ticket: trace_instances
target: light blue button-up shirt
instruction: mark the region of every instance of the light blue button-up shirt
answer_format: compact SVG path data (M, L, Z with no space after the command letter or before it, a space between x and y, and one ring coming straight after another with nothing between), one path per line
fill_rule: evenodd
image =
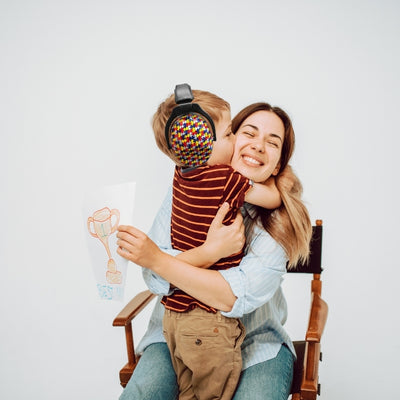
M293 344L283 327L287 317L287 305L281 289L281 283L286 272L287 257L283 248L256 222L249 231L255 209L249 204L245 204L242 210L248 243L245 256L239 266L219 271L231 288L237 298L231 311L221 313L227 317L240 318L246 329L246 336L242 346L243 369L275 357L284 342L295 356ZM148 269L143 268L143 277L150 290L160 297L156 302L146 333L140 342L137 349L139 355L150 344L165 341L162 331L162 320L164 312L164 307L160 302L161 297L170 293L170 283ZM171 187L150 229L149 236L164 251L174 256L180 252L171 248L170 228L172 201L172 191Z

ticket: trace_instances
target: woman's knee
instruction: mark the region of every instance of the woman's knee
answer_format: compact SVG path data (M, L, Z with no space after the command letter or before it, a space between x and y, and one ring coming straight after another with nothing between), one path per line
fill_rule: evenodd
M149 400L176 400L178 391L176 376L172 366L168 348L165 343L155 343L146 348L130 380L120 397L120 400L132 400L136 399Z
M252 400L287 400L289 395L293 376L293 367L294 359L292 354L286 346L282 346L278 354L275 358L255 365L248 368L242 372L237 389L232 400L245 400L249 398L250 393Z

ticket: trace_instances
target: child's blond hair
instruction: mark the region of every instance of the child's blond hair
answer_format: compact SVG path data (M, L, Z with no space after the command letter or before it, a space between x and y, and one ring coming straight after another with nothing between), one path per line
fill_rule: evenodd
M176 165L183 166L183 164L178 160L173 151L174 150L168 148L168 144L165 135L165 127L173 109L177 106L174 95L170 95L167 99L160 104L152 119L152 125L156 143L160 150L173 160ZM192 90L193 96L194 97L193 102L197 103L213 120L215 125L219 122L223 115L226 111L230 112L230 106L228 102L214 94L206 91L196 90Z

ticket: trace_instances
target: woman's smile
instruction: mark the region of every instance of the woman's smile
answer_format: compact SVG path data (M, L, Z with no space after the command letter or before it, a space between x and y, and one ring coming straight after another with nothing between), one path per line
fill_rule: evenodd
M261 160L260 162L260 160L248 155L242 155L242 159L244 163L250 166L260 166L264 164Z

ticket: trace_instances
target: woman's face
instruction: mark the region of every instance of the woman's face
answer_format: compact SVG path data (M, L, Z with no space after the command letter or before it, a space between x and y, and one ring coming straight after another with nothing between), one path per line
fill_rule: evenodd
M257 111L244 120L242 124L236 133L236 140L233 157L231 163L232 167L246 177L256 182L264 182L272 175L276 175L279 171L279 164L285 132L283 123L279 117L272 112L266 111Z

